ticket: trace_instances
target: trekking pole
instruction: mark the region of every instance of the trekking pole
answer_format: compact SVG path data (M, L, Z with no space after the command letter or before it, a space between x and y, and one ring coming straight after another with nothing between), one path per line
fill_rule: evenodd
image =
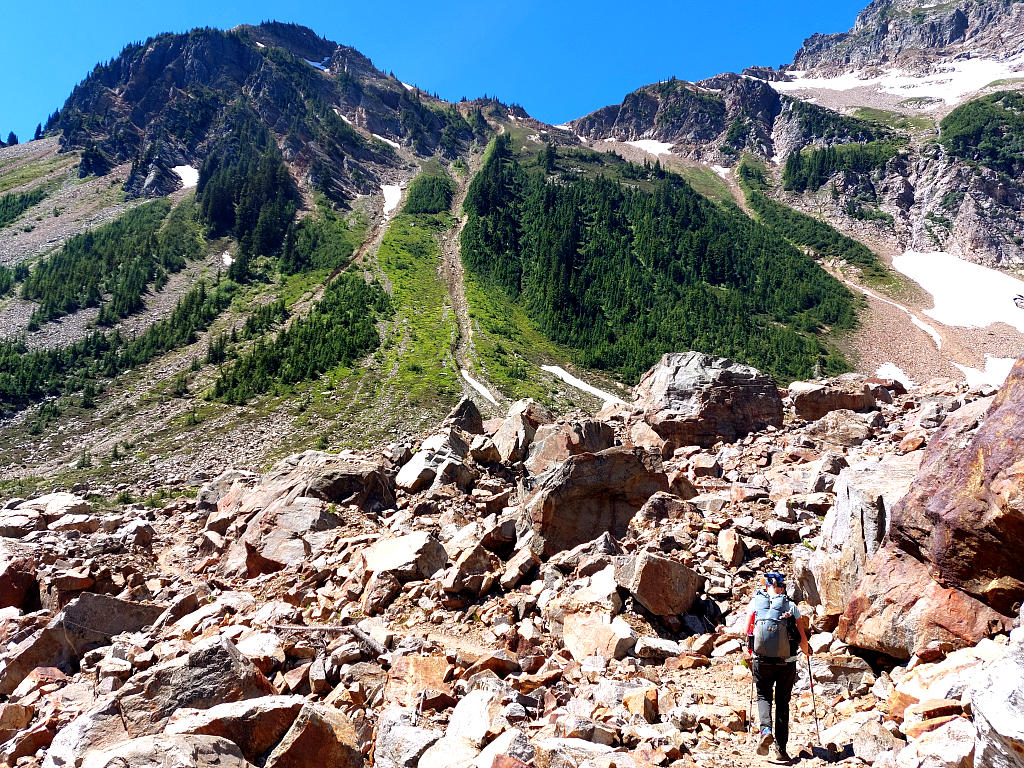
M813 716L815 721L819 748L822 746L821 741L820 726L817 713L816 698L814 691L814 684L809 654L805 656L806 660L809 679L809 684L812 697Z
M751 681L750 698L748 708L747 729L749 733L752 729L752 713L754 697L754 681L752 671L751 672Z

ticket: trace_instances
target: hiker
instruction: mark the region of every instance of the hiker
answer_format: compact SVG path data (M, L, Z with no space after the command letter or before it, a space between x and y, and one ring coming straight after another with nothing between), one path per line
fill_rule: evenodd
M765 576L765 588L755 594L747 621L747 654L757 692L759 733L757 754L766 756L774 743L773 758L778 761L791 761L786 750L789 732L789 707L792 690L796 681L797 642L807 657L811 654L806 633L798 608L786 595L784 574L769 571ZM774 729L772 718L773 698L775 706Z

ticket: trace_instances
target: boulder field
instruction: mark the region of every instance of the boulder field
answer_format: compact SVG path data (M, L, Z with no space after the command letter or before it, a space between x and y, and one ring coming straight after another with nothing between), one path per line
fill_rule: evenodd
M629 404L609 404L599 414L553 414L540 402L520 401L502 419L486 421L468 399L430 434L370 451L308 452L284 458L264 474L229 468L158 504L119 504L117 490L79 488L0 503L0 765L55 768L379 766L383 768L681 768L761 765L749 727L749 674L741 664L747 607L764 570L783 570L809 624L814 697L803 660L794 700L791 751L813 766L831 759L883 768L1024 766L1024 551L1022 496L1024 361L999 392L937 380L908 392L896 382L855 377L795 383L785 390L749 367L693 353L668 355L642 378Z

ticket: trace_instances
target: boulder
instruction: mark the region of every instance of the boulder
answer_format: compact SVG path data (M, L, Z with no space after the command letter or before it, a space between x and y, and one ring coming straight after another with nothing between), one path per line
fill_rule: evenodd
M968 719L956 717L923 734L898 753L896 765L900 768L980 768L994 768L998 764L979 761L975 753L976 732L975 727Z
M577 738L544 738L536 740L534 746L536 750L535 761L536 768L566 768L570 766L596 765L596 759L614 751L613 747Z
M331 504L338 506L357 506L364 511L373 512L394 506L394 493L383 459L371 459L353 451L330 454L318 451L307 451L282 459L254 485L248 476L237 477L217 503L217 510L208 517L207 528L222 534L233 533L232 539L246 531L251 522L270 508L288 507L298 499L313 499L322 502L325 508Z
M929 444L919 473L902 501L893 507L889 541L871 558L864 577L840 622L838 636L852 644L904 658L934 642L960 647L974 644L990 634L1010 628L1012 608L1024 598L1024 506L1021 502L1024 465L1018 460L1024 445L1024 361L1018 361L1000 393L989 403L980 399L951 413Z
M742 564L745 554L745 549L741 538L735 529L729 528L719 532L717 543L717 550L722 561L728 568L735 568Z
M374 752L374 768L416 768L420 757L430 747L443 735L442 731L417 727L417 714L414 708L393 707L382 712L378 720Z
M871 436L872 430L870 420L862 415L849 410L836 410L828 413L807 428L806 433L809 437L829 445L845 447L852 447L860 445Z
M853 736L853 750L856 757L870 765L883 753L889 751L898 751L904 744L898 739L877 720L872 720L861 727Z
M223 576L241 578L254 578L262 574L275 572L288 567L294 567L316 557L333 538L332 531L342 524L342 519L323 499L312 497L286 497L274 499L266 508L255 514L244 528L239 538L232 542L217 568Z
M218 504L236 482L244 482L255 483L258 477L255 473L233 469L228 469L202 486L197 494L197 508L201 511L211 512L216 510Z
M599 656L609 659L622 659L635 647L638 638L632 628L620 617L611 618L610 612L599 610L583 610L565 614L563 621L563 643L578 663L589 657Z
M91 751L84 755L80 768L250 768L251 764L244 758L238 746L229 740L213 736L202 736L159 734L132 739L105 749Z
M617 560L615 568L615 581L621 587L629 591L646 609L659 616L676 616L687 613L704 584L704 579L681 562L670 558L644 551L635 556L622 557Z
M833 380L826 382L811 382L801 381L790 383L788 390L797 417L809 421L815 421L834 410L867 411L876 408L876 399L872 389L868 384L858 381Z
M674 641L649 636L645 636L638 639L634 648L635 655L640 658L663 660L675 656L679 656L682 652L680 645Z
M372 616L384 611L401 591L401 584L397 578L388 571L378 571L372 573L364 588L360 600L361 611L367 616Z
M185 708L176 710L171 716L164 729L165 734L185 734L215 736L227 739L239 746L246 760L256 762L272 747L279 742L295 720L304 703L304 698L300 696L269 696L215 705L207 709Z
M880 461L861 462L841 471L835 485L835 503L826 514L821 533L821 543L810 560L818 595L827 615L841 615L861 580L868 560L876 553L888 531L891 512L894 506L905 494L920 467L920 453L904 456L887 456Z
M875 681L875 677L869 664L859 657L841 653L822 653L811 656L811 667L814 683L814 690L818 696L833 699L839 697L861 695L868 692ZM794 687L796 691L805 691L810 689L806 663L797 665L797 681Z
M1024 461L1024 360L1017 362L1002 389L984 412L983 422L975 431L974 426L982 417L983 399L951 413L926 450L921 471L904 499L893 511L892 538L895 545L927 562L940 581L963 590L1000 613L1009 616L1024 598Z
M112 697L100 700L95 706L77 717L58 732L46 755L45 768L73 768L89 751L107 748L128 739L162 732L173 712L182 708L207 709L219 704L276 694L270 681L225 638L215 637L199 643L186 655L167 661L134 676Z
M614 448L594 454L586 453L571 457L558 468L550 473L527 500L526 510L543 542L543 554L549 556L592 540L600 533L606 531L617 537L624 537L633 516L654 493L669 490L665 475L650 471L636 455L627 449Z
M449 424L470 435L480 436L485 434L482 414L473 400L468 397L463 397L457 405L445 419L445 423Z
M576 422L546 425L541 426L537 429L525 463L527 470L534 475L540 475L574 455L585 453L595 453L612 447L615 443L614 431L610 425L595 419L589 419Z
M363 551L362 558L366 572L387 572L403 583L414 580L429 578L446 565L448 558L447 552L438 540L427 532L418 532L402 536L381 539Z
M480 755L480 749L470 741L446 735L426 750L420 758L417 764L417 768L472 768L473 762Z
M39 510L28 508L24 509L17 508L0 511L0 537L11 539L20 539L36 531L46 530L47 524L44 516Z
M418 656L404 655L395 659L389 672L386 693L386 699L401 706L414 708L420 705L421 694L425 691L439 691L446 694L451 694L451 686L445 681L453 669L444 656Z
M330 766L334 768L362 768L364 764L357 734L350 719L338 710L314 704L306 703L288 731L266 759L263 768L305 768L309 766Z
M883 653L899 659L907 659L934 643L946 643L954 647L972 645L994 632L1009 630L1012 621L964 592L942 585L933 579L927 566L907 553L887 545L879 550L866 566L864 578L851 599L836 631L836 636L853 646Z
M695 445L710 447L720 441L733 442L751 432L762 430L769 426L781 427L783 420L783 405L774 381L754 368L696 352L667 354L642 377L634 392L634 407L642 411L645 419L662 438L678 446Z
M451 738L467 741L479 749L505 728L499 726L500 719L502 721L500 695L491 691L476 688L462 698L451 713L447 730L445 734L446 738Z
M0 694L10 694L31 671L38 667L63 667L66 671L88 650L110 643L112 637L123 632L136 632L153 623L163 612L163 606L129 601L94 593L83 593L65 606L44 628L33 633L10 650L0 669Z
M16 509L25 511L32 510L39 512L49 522L57 519L66 515L89 515L92 511L91 505L84 499L74 494L65 492L56 492L21 502Z
M493 441L503 462L514 463L524 460L539 427L553 422L553 417L547 409L532 399L515 402L500 427L493 437Z
M431 486L448 463L461 464L469 454L470 444L467 438L457 428L448 428L429 437L421 444L419 449L401 469L395 479L396 486L409 493L415 493Z
M37 587L36 576L36 550L25 544L0 540L0 608L13 607L24 610Z
M973 675L968 691L977 734L975 746L975 765L996 768L1024 768L1024 642L1017 641L1004 658L986 667L978 675Z

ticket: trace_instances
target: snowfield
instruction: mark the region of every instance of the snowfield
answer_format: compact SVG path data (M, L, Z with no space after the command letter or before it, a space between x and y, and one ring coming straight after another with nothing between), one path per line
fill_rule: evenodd
M186 164L181 166L176 166L172 168L173 172L181 179L183 188L186 189L198 186L199 171L193 167Z
M1006 380L1015 362L1015 358L995 358L986 354L986 366L984 371L953 363L963 373L970 387L979 387L983 386L1000 387Z
M670 143L659 142L655 140L639 140L635 141L628 141L624 143L638 148L653 155L664 155L671 154L670 151L674 145Z
M393 213L397 208L401 199L402 191L400 185L383 185L382 190L384 197L384 205L383 211L386 217Z
M576 388L593 395L606 402L613 402L619 404L625 404L625 401L618 397L590 385L569 373L560 367L555 366L543 365L541 369L556 376L568 384Z
M778 92L790 92L808 89L843 91L872 86L882 92L906 98L929 98L944 101L950 105L958 104L968 95L978 91L997 80L1024 76L1024 53L1003 61L988 59L964 59L943 67L937 72L922 76L898 69L892 69L879 76L864 79L859 72L848 73L832 78L820 78L808 77L806 72L797 71L789 72L795 79L790 82L768 82Z
M474 389L490 402L495 405L498 405L498 402L488 389L481 383L474 379L468 370L463 368L461 371L462 376L470 385Z
M303 60L312 67L321 71L327 72L327 68L324 64L330 59L326 59L320 63L309 60Z
M876 371L875 376L879 378L890 379L900 382L909 390L916 388L917 384L900 368L892 363L884 363Z
M910 251L893 259L893 267L916 282L933 297L935 307L924 313L945 325L973 328L979 328L1002 322L1024 333L1024 310L1018 309L1013 300L1019 294L1024 294L1024 281L997 270L970 263L944 252L922 253Z
M372 134L374 138L376 138L390 146L395 149L399 149L401 145L400 144L385 137L377 134Z

